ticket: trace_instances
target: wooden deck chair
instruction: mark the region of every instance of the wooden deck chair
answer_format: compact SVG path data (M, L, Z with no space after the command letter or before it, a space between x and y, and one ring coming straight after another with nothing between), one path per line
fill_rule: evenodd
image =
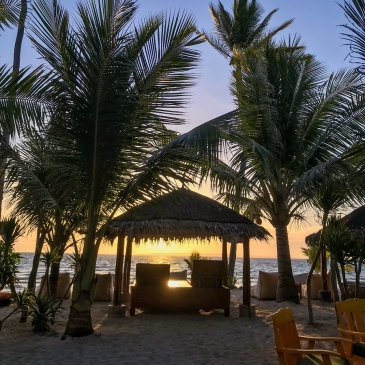
M365 363L365 325L364 321L365 305L365 299L350 299L345 301L340 301L336 303L336 309L338 318L339 326L338 330L344 338L350 339L353 343L353 356L356 362Z
M280 365L351 365L352 359L346 359L351 356L351 349L352 345L351 341L342 338L328 337L315 337L299 336L297 330L293 315L292 308L282 308L272 316L273 322L273 326L275 337L275 348L278 354L279 361ZM330 341L334 342L337 351L332 351L320 349L313 349L316 341ZM304 350L301 346L301 341L308 341L308 346Z
M136 263L136 286L145 287L168 287L168 282L170 278L170 264L156 264L140 263Z

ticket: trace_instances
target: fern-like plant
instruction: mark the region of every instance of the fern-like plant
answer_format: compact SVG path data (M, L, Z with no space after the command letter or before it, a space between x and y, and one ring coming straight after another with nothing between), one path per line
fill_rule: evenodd
M60 310L61 308L57 306L58 300L54 300L50 295L47 295L43 298L38 296L34 296L34 298L29 305L30 309L29 314L32 318L32 322L31 323L33 332L37 332L39 333L46 332L50 330L50 325L53 325L55 322L56 315L60 315Z

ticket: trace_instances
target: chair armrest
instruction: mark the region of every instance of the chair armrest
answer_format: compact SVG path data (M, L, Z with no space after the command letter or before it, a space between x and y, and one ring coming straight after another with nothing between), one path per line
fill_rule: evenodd
M277 350L279 358L284 356L286 357L292 355L292 356L299 355L319 355L322 357L323 365L332 365L332 362L330 356L341 358L345 358L347 357L339 353L334 351L323 350L319 349L310 349L312 350L304 349L279 348L277 346L275 349Z
M319 349L299 349L285 348L275 347L276 350L279 351L286 353L298 354L307 355L325 355L338 357L342 357L344 356L339 353L334 351Z
M302 336L298 336L300 340L304 340L308 341L308 345L307 349L310 350L314 349L315 342L334 342L337 352L341 354L341 356L345 357L347 356L351 357L352 355L352 349L353 341L350 340L345 338L337 337L318 337Z
M302 336L298 336L300 340L315 341L323 341L334 342L351 343L351 340L345 339L347 338L337 337L320 337Z
M361 332L349 330L338 328L338 330L339 332L347 337L346 339L353 341L356 339L353 337L358 336L363 342L365 339L365 333L363 332Z

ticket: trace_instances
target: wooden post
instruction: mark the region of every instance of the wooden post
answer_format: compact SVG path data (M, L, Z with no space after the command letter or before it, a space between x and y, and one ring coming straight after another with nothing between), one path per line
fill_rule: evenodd
M223 238L222 247L222 260L224 264L223 278L222 282L223 286L227 286L228 281L227 278L228 267L227 254L227 239L225 238Z
M126 285L126 289L125 293L128 294L129 294L130 282L131 262L132 254L132 247L133 237L129 235L128 234L127 246L129 246L128 253L125 254L128 255L128 265Z
M114 306L122 304L121 303L122 281L123 279L123 271L124 249L124 242L125 236L124 232L123 232L118 235L117 253L116 262L115 272L114 283L114 289L113 304Z
M243 243L243 305L246 305L250 306L251 304L251 298L250 294L251 290L250 277L250 257L249 242L249 238L246 236L244 236Z

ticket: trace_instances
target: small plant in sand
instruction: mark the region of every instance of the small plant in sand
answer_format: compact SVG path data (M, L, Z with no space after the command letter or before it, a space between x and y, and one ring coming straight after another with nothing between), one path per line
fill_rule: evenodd
M199 252L195 250L195 251L192 252L188 259L185 258L184 261L187 265L190 271L192 271L193 261L196 260L206 260L210 259L206 257L202 257Z
M29 315L33 318L31 323L33 332L37 332L39 333L46 332L50 330L50 325L53 325L55 322L56 315L60 315L60 311L61 307L58 306L58 300L54 300L50 295L46 295L45 297L33 296L33 300L29 304Z
M237 273L233 273L235 274L231 276L228 276L228 280L227 285L230 289L232 289L236 288L236 284L238 279L237 278Z

